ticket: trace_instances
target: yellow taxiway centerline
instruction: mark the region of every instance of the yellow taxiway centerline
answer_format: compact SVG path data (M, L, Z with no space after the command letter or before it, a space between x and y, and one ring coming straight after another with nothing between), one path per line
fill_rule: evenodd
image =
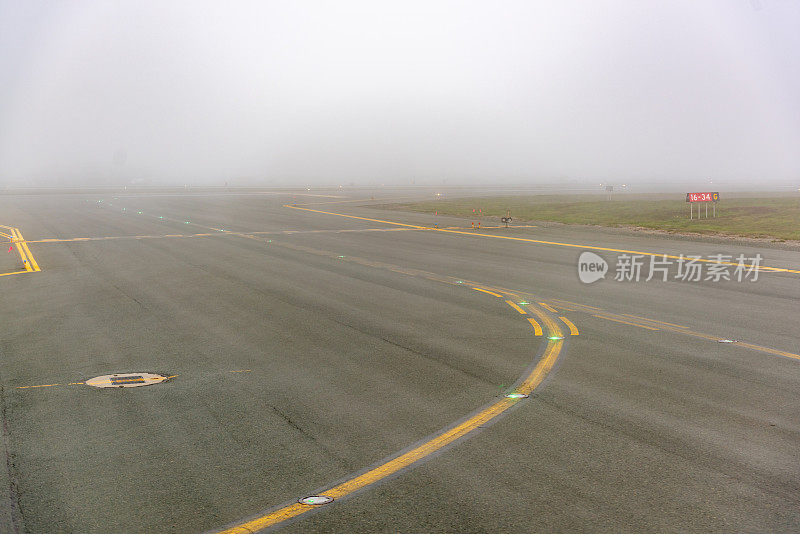
M407 468L426 457L474 431L515 405L520 399L504 397L488 406L466 420L412 449L378 466L322 492L324 496L339 499ZM553 367L563 346L563 338L557 324L544 313L534 308L532 310L544 323L552 337L548 339L544 354L530 374L522 380L515 392L528 395L538 386ZM256 518L221 531L220 534L236 534L251 533L267 528L315 509L315 506L298 503L292 503ZM526 312L509 301L512 305L519 311Z
M477 233L466 231L427 227L371 218L367 218L344 214L303 208L287 204L284 207L343 217L408 227L419 228L425 228L434 231L479 237L502 239L555 246L612 252L672 259L687 259L684 257L668 254L602 247L592 245L558 242L540 240L502 235ZM782 272L800 274L800 269L791 269L772 267L760 265L743 264L742 268L750 268L768 272ZM698 258L694 261L706 263L739 266L738 262L727 262Z

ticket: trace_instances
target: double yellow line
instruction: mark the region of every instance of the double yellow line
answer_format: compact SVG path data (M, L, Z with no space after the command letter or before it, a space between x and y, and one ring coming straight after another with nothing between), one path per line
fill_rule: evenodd
M3 233L3 236L10 237L12 245L16 245L17 250L24 267L24 270L22 270L0 274L0 276L5 276L30 272L39 272L41 269L32 254L26 242L18 228L11 227L0 225L0 227L4 228L10 231L10 234Z

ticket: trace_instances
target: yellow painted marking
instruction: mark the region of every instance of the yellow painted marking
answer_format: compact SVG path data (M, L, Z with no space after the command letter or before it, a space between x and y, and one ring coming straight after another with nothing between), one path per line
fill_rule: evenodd
M528 317L527 319L533 327L534 329L534 335L539 336L543 335L542 334L542 329L540 325L535 319Z
M577 328L570 320L563 316L560 316L559 319L563 321L568 327L571 335L575 336L579 335L579 332Z
M20 239L20 243L25 250L26 254L28 258L28 261L31 266L33 271L41 271L41 270L36 261L22 235L18 229L16 229L17 234Z
M755 350L772 354L794 359L800 360L800 355L766 347L761 346L739 341L734 344L738 345Z
M245 370L237 370L229 371L232 373L238 373L251 372L251 370L249 369Z
M440 228L427 228L435 231L478 237L485 237L556 246L613 252L673 259L681 259L681 256L672 255L649 252L595 246L591 245L548 241L494 234L477 233L469 231L453 230ZM370 218L366 218L350 215L298 207L286 204L284 207L309 211L325 214L402 226L417 228L426 228L422 226ZM743 268L751 268L768 272L782 272L800 274L800 270L765 266L761 265L756 266L744 263ZM694 261L699 262L717 264L739 266L738 262L720 262L709 259L699 258Z
M544 302L539 302L539 306L540 305L549 311L553 313L558 313L557 310L552 307L546 303Z
M686 329L688 327L667 322L648 318L634 315L630 314L622 314L622 315L655 323L672 326L678 328Z
M0 273L0 276L7 276L17 274L21 274L26 273L31 271L23 270L21 271L17 271L6 273Z
M635 326L656 331L660 329L653 327L627 321L603 315L596 315L596 314L592 316L628 325Z
M324 214L333 215L362 220L406 227L421 229L433 229L423 226L396 222L370 218L361 217L352 215L348 215L329 212L307 208L287 204L282 207Z
M40 388L58 386L59 386L63 384L55 383L57 384L48 384L38 385L22 386L18 386L16 389Z
M33 270L30 264L27 260L24 249L20 244L21 238L17 233L17 229L12 229L13 240L17 245L17 251L20 256L23 266L27 272L31 272Z
M472 288L472 289L494 296L498 298L502 298L502 295L498 294L494 292L479 288L475 287Z
M577 306L582 308L586 308L601 311L599 310L603 310L601 308L584 304L578 303L573 302L561 299L551 299L552 302L561 303L563 303L572 306Z
M520 399L509 399L504 397L461 423L413 449L370 470L322 492L324 495L337 499L343 497L400 471L461 438L500 415L516 403ZM251 533L272 526L309 511L316 507L297 503L293 503L272 512L222 531L222 534L236 534ZM516 391L528 395L539 385L553 366L563 345L561 340L549 340L543 356L533 370L522 382ZM561 337L561 332L557 324L546 315L534 309L533 311L544 321L551 335ZM514 303L507 301L524 314Z
M526 311L517 305L517 304L510 300L506 300L505 302L510 306L516 310L521 314L526 314Z

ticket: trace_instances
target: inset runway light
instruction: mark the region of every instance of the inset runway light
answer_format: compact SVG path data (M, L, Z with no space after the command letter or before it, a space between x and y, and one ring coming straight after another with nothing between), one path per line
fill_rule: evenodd
M461 280L456 281L457 284L461 284L465 283Z
M189 221L185 221L185 224L190 224L190 222Z
M734 343L738 342L736 340L726 339L720 339L719 341L718 339L718 343Z
M126 208L124 207L121 209L124 211L126 211Z
M550 340L562 340L565 338L561 336L551 336L547 338Z
M138 211L138 214L142 214L142 211Z
M324 495L313 495L298 499L298 503L308 505L322 505L330 503L334 500L332 497Z
M345 256L341 255L337 257L341 259L345 258Z
M527 398L530 396L529 395L522 393L510 393L505 395L506 398L513 399L518 399Z
M159 216L159 219L163 219L164 217L163 216Z
M527 305L530 303L526 301L523 301L518 304L523 305Z

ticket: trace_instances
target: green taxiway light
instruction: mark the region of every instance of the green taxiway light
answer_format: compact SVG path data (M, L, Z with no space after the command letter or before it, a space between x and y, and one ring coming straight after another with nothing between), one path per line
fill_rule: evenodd
M142 211L138 211L138 214L142 214Z
M514 399L518 399L527 398L528 396L527 394L521 393L510 393L504 396L507 398Z
M185 224L190 224L190 222L189 221L185 221Z
M163 216L159 216L159 219L163 219L164 217Z
M345 258L345 256L341 255L337 257L341 259Z
M547 338L550 340L563 340L564 338L565 337L557 336L551 336Z
M463 284L464 282L460 280L456 281L457 284Z
M523 301L518 304L523 305L528 305L529 303L530 302Z

